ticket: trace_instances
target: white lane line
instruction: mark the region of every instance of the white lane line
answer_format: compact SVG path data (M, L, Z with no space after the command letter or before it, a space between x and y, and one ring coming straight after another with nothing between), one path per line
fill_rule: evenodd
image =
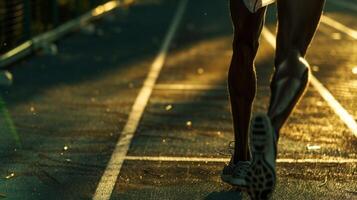
M156 156L126 156L125 160L137 161L141 161L172 162L203 162L208 163L215 162L219 163L224 162L229 162L230 158L223 158L201 157L178 157ZM339 157L333 158L335 157L329 157L331 158L321 159L295 159L287 158L277 159L278 164L279 163L319 163L334 164L353 163L357 163L357 159L343 158Z
M332 3L341 7L343 7L347 9L349 9L353 11L357 11L357 4L355 3L345 1L341 0L330 0L327 2Z
M327 88L324 87L321 82L319 82L315 76L311 76L310 82L320 94L326 101L329 105L341 119L351 130L355 137L356 136L357 138L357 124L355 120L342 106L327 89Z
M331 27L348 35L354 39L357 40L357 31L352 29L337 21L331 18L324 15L321 18L321 22Z
M137 129L137 127L147 104L158 77L163 66L170 46L174 36L184 14L188 0L181 0L178 7L175 15L162 45L160 49L156 58L152 64L148 76L147 76L143 86L138 95L133 106L128 119L123 129L120 137L111 156L110 160L102 176L98 185L95 193L93 197L94 200L109 200L110 198L116 182L126 155L128 151L131 141Z
M177 162L228 162L229 160L229 158L223 158L199 157L176 157L158 156L126 156L125 160L140 161L158 161Z
M157 84L155 87L155 89L162 90L227 90L227 88L226 86L218 85L210 85L192 84Z
M163 91L173 90L186 91L184 90L195 91L228 91L228 90L227 86L221 85L214 85L204 84L206 85L200 84L158 84L156 85L155 86L155 90L165 90ZM264 90L269 90L269 87L265 88L258 88L259 90L263 89Z
M21 145L20 138L17 132L9 112L6 106L5 102L1 96L0 97L0 149L3 150L10 150L12 151L17 148L21 148L22 146Z
M275 49L276 47L276 38L273 34L273 33L270 32L267 27L264 26L262 32L263 37L264 37L271 46Z
M313 86L319 93L332 109L340 118L352 132L352 133L356 138L357 136L357 124L355 120L352 115L350 115L347 111L334 97L328 90L315 76L311 74L311 77L310 82ZM272 47L276 48L276 39L274 35L265 27L264 26L262 33L263 36L268 42Z

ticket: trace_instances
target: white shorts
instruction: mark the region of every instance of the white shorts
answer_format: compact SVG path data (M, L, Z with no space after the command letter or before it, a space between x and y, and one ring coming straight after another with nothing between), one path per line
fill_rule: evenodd
M250 12L254 13L259 9L275 2L277 0L243 0L243 1Z

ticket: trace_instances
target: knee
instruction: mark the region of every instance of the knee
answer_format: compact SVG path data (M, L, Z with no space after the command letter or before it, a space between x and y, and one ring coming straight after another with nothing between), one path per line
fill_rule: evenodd
M233 44L233 52L239 54L237 55L242 55L247 56L249 57L244 57L242 58L254 59L255 56L259 47L259 39L252 36L246 33L236 32L234 37Z

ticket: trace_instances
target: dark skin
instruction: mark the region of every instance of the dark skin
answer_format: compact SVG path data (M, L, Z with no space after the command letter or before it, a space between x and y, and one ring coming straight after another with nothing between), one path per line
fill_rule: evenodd
M301 97L308 83L309 70L309 66L304 57L316 31L322 12L325 0L277 0L278 14L278 18L279 22L278 26L276 56L275 63L275 71L271 83L271 98L268 113L276 134L277 139L279 136L279 132ZM254 61L259 45L259 40L264 23L266 8L261 8L255 13L250 13L241 0L230 0L230 4L231 16L234 28L233 54L228 75L228 82L233 120L235 139L235 144L234 163L241 161L245 161L250 159L250 154L248 144L248 135L253 101L256 93L256 75L254 67Z

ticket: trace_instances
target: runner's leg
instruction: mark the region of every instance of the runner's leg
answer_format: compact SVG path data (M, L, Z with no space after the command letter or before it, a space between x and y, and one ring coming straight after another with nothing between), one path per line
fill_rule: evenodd
M230 0L231 17L233 22L234 28L233 54L228 75L228 83L234 127L235 143L234 162L241 161L245 161L250 159L250 154L248 144L248 132L251 115L252 103L254 99L256 91L256 76L254 66L254 61L259 45L259 39L264 22L266 8L262 8L256 13L249 12L242 0Z
M277 0L278 8L278 18L279 22L278 26L277 43L275 66L276 66L271 85L271 99L268 114L271 119L273 126L278 137L281 128L285 122L303 93L308 83L309 66L304 57L317 28L320 19L324 4L324 0L298 0L294 1L290 0Z

